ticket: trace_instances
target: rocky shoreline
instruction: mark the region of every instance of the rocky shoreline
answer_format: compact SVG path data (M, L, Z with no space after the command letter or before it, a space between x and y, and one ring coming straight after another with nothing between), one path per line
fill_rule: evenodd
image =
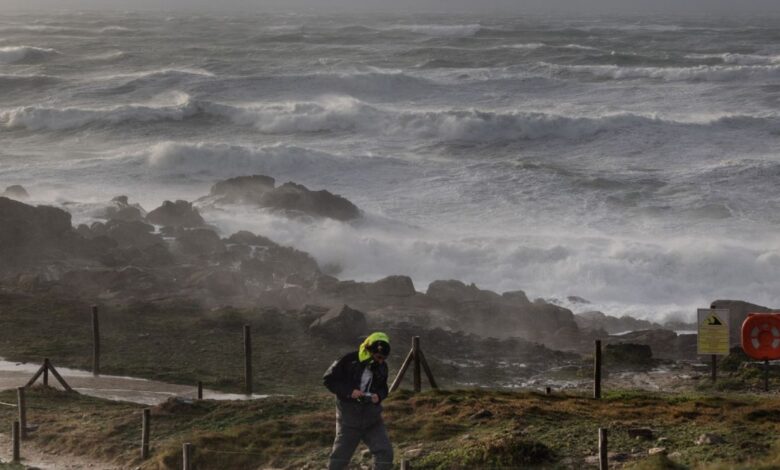
M275 308L296 316L314 336L351 344L371 327L440 330L450 335L461 332L479 337L539 344L545 349L589 354L596 338L610 344L631 343L649 345L655 358L696 360L696 335L676 334L674 325L661 325L628 317L617 318L593 311L577 313L542 299L530 300L522 290L498 293L456 280L436 280L420 292L408 276L392 275L374 282L345 281L325 272L310 254L246 231L223 235L203 219L198 208L221 208L239 204L298 218L330 218L343 222L361 218L361 210L343 197L290 182L277 186L273 177L253 175L216 182L209 194L195 201L167 201L149 212L126 196L117 196L96 214L100 221L73 227L68 211L50 206L33 206L23 203L28 193L20 186L9 187L0 199L0 291L13 294L60 296L109 305L190 301L209 309L228 306ZM736 301L715 301L713 305L732 307L732 327L748 312L767 308ZM588 301L576 298L586 308Z

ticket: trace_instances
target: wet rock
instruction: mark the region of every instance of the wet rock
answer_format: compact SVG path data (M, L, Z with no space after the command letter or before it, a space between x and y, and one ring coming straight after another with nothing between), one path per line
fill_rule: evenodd
M678 348L678 335L673 331L662 329L651 329L649 330L635 331L617 336L610 336L607 341L610 344L636 344L649 346L652 352L657 358L666 359L677 359L681 354Z
M146 218L148 222L157 225L179 227L200 227L206 224L197 209L193 207L191 203L183 200L178 200L174 202L165 200L162 205L149 213Z
M252 175L232 178L219 182L212 186L210 192L210 196L215 198L215 202L226 204L259 204L264 194L269 191L275 189L275 179L271 177L263 175Z
M260 205L264 207L293 212L298 212L308 215L344 221L360 218L360 211L356 206L345 198L331 193L326 190L312 191L300 184L289 182L263 195Z
M605 348L604 361L608 367L627 368L640 368L644 369L651 368L654 364L653 356L651 347L645 344L625 343L620 343L616 344L607 344Z
M128 221L142 221L147 214L139 204L130 204L127 196L118 196L113 198L110 206L106 207L101 217L111 220Z
M263 175L253 175L233 178L216 183L211 189L209 196L202 199L213 204L251 204L260 207L283 211L292 215L303 215L330 218L343 221L353 220L360 217L360 210L352 203L345 198L325 190L313 191L302 185L290 181L276 188L274 178Z
M164 243L163 239L158 235L154 234L154 227L141 221L132 221L110 220L106 224L102 225L93 224L92 231L94 235L103 235L117 242L120 248L133 247L144 248L156 244L160 244Z
M309 327L309 331L313 334L330 339L350 343L354 342L365 336L367 329L367 323L364 313L351 308L347 304L341 307L337 307L330 310L324 315L313 322Z
M10 199L21 200L29 199L29 194L23 186L19 185L13 185L6 188L4 192L0 196L10 198Z
M224 244L218 235L213 231L209 229L192 229L183 231L177 236L175 244L175 251L188 255L204 256L208 256L224 252L226 249Z
M389 276L372 283L366 284L366 294L373 296L410 297L415 295L416 291L411 278L407 276Z

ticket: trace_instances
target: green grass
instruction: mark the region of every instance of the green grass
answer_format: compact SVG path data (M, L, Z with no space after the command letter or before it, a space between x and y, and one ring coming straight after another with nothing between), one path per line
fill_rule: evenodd
M579 396L547 396L535 393L474 390L432 391L416 395L407 391L395 393L385 402L385 417L398 462L408 450L415 448L414 469L509 468L586 468L585 459L596 454L598 427L609 428L610 451L629 455L618 467L640 469L779 468L780 454L776 439L780 426L780 397L719 396L613 393L599 401ZM152 409L152 459L140 462L138 446L142 406L113 402L35 387L28 394L30 422L40 425L30 441L45 452L74 454L146 469L180 469L182 442L191 442L195 447L195 458L201 469L301 468L311 463L316 469L325 464L334 435L333 398L325 394L309 394L243 402L168 402ZM695 445L696 438L704 432L718 434L725 442L715 445ZM632 439L627 434L632 427L650 427L656 434L650 439ZM10 426L16 410L0 408L0 426ZM648 456L649 448L664 446L669 456ZM13 391L0 392L0 401L14 401ZM489 417L475 418L475 413L485 410L491 412Z

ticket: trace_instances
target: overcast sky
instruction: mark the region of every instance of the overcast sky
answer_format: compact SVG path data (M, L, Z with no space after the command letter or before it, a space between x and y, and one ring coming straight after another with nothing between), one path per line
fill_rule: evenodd
M519 13L552 13L556 12L582 14L630 13L634 12L668 14L765 14L780 15L780 0L0 0L0 11L38 9L64 10L75 9L156 10L218 10L223 11L276 9L285 8L323 11L350 10L379 10L399 13L410 12L466 12L485 13L509 11Z

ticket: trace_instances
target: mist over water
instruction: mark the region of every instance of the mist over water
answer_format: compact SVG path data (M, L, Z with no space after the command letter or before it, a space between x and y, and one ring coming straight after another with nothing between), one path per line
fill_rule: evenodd
M409 274L420 291L435 279L455 278L499 291L523 289L532 297L559 298L577 294L594 304L575 307L659 319L670 313L688 317L715 298L735 298L780 307L776 281L780 276L780 200L776 183L780 170L780 22L773 20L678 19L641 17L599 19L362 16L336 17L283 14L230 17L122 13L0 15L0 186L23 184L38 203L54 203L72 211L76 222L90 220L101 203L123 193L151 210L164 199L196 199L218 179L260 172L344 195L365 211L365 218L355 223L292 220L241 207L203 212L204 217L226 233L245 228L312 253L321 264L341 269L340 277L371 281L392 274Z

